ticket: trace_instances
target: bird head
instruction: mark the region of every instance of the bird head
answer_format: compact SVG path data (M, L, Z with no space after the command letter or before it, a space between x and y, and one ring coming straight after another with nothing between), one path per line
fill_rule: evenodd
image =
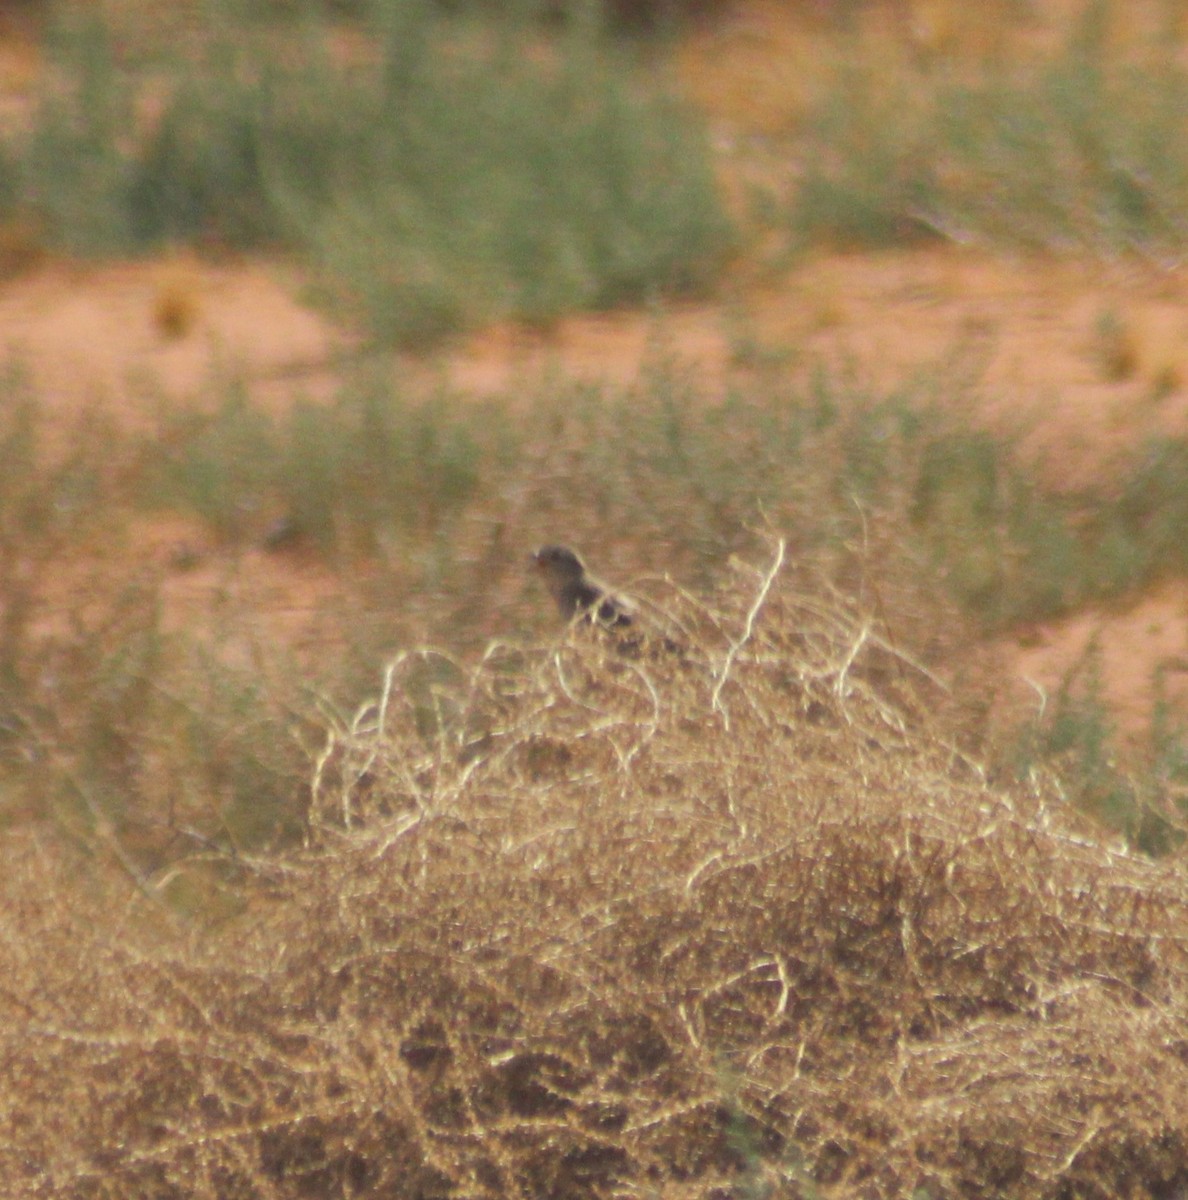
M545 545L536 550L532 557L536 568L556 579L568 581L582 579L585 569L582 560L572 549L561 545Z

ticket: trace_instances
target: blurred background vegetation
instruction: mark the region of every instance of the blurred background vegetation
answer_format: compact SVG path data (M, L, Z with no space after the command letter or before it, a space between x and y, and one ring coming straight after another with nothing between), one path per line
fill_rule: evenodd
M1106 468L1072 483L1029 455L1026 428L987 421L989 327L908 368L809 348L808 330L845 320L795 267L950 252L1045 273L1068 261L1173 279L1188 241L1188 4L1181 0L596 0L21 0L0 7L0 289L49 280L27 308L105 302L93 278L156 261L181 267L136 295L132 355L193 353L187 391L137 365L113 383L97 346L78 346L84 384L71 390L13 333L0 354L0 1009L0 1173L14 1196L531 1196L798 1197L1173 1196L1186 1194L1184 852L1188 820L1188 722L1179 660L1154 669L1143 724L1119 722L1101 639L1091 638L1057 684L1008 706L1005 656L1075 618L1178 592L1188 575L1188 436L1148 416L1184 392L1188 358L1145 355L1124 300L1089 313L1073 383L1133 404ZM248 313L241 361L201 319L193 266L275 271L325 338L282 362L256 351L274 310ZM526 562L532 546L569 540L641 605L623 642L562 628ZM583 374L562 353L573 313L601 334L640 333L643 365L616 372L603 336ZM483 341L512 351L480 384L454 368ZM809 316L771 331L748 301L770 293ZM687 357L671 334L691 312L717 358ZM900 312L937 315L952 293L929 282Z
M164 404L151 432L127 431L90 412L66 429L13 366L2 403L0 724L9 824L36 812L85 839L105 829L155 869L204 838L261 847L300 830L310 739L323 703L350 703L396 644L427 637L465 650L534 622L519 555L557 530L630 575L667 570L704 584L762 528L781 528L804 555L833 562L839 578L895 596L893 624L925 648L939 624L985 636L1128 594L1188 570L1188 447L1162 436L1129 457L1109 483L1071 493L1046 489L1014 448L961 417L970 368L941 363L923 379L857 382L835 363L789 372L739 325L726 391L716 395L663 353L631 388L535 380L488 400L403 386L376 355L384 346L428 350L457 333L505 318L539 327L577 310L728 297L739 279L767 279L808 246L875 248L934 241L1033 252L1175 261L1188 235L1188 88L1180 7L1092 2L1044 41L1031 4L999 2L975 17L956 5L790 4L829 51L759 114L725 90L707 104L680 57L693 37L729 39L734 9L714 3L521 4L364 0L38 6L31 1L7 17L36 42L39 66L0 134L0 213L6 262L43 252L88 257L151 256L186 246L213 257L252 253L298 263L311 298L360 341L332 399L264 406L246 379L214 376L194 405ZM1079 675L1051 728L1021 732L1007 755L1019 771L1059 757L1094 808L1152 850L1179 840L1169 820L1149 816L1184 779L1184 738L1171 711L1153 734L1141 781L1112 754L1104 701ZM199 632L170 616L166 587L186 556L153 573L134 553L136 521L177 516L206 530L220 554L219 617ZM337 578L295 640L260 630L271 618L234 589L242 558L261 549ZM96 544L123 548L65 613L46 619L46 597L69 569L97 571ZM872 38L871 12L897 36Z

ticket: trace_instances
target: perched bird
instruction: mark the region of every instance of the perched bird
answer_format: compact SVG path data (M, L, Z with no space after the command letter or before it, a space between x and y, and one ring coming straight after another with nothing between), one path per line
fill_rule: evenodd
M626 627L634 622L629 602L613 593L603 584L588 573L580 557L569 547L558 545L545 545L533 554L534 565L541 572L563 618L567 621L580 617L591 623L608 629Z

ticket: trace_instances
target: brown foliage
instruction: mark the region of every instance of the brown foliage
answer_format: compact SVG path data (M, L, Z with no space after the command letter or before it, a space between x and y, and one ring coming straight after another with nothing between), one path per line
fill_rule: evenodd
M0 1173L13 1197L547 1197L908 1196L1167 1196L1188 1185L1188 1013L1185 937L1188 896L1181 869L1108 849L1043 786L991 787L937 727L938 686L845 601L822 588L796 590L776 572L740 577L712 609L677 594L652 607L654 631L619 637L576 628L551 645L493 648L467 671L426 652L390 665L380 700L330 736L315 773L307 849L257 864L247 915L188 944L110 915L95 928L95 902L44 849L8 877L0 949Z

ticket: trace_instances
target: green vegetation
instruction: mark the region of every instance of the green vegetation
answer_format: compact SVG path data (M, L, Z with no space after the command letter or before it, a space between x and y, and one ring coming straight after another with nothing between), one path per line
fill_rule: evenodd
M553 38L505 13L498 23L449 17L428 0L373 4L345 29L310 11L298 26L253 22L231 4L211 5L202 21L128 50L119 27L97 15L67 17L47 38L47 77L27 127L7 134L0 152L6 164L0 204L54 246L89 255L142 252L170 244L281 249L299 255L318 280L316 291L339 314L384 340L415 344L473 323L509 315L544 321L563 312L698 288L711 279L731 237L698 121L632 65L630 49L608 43L595 21L573 21Z
M1188 728L1174 718L1166 702L1163 670L1151 682L1156 701L1147 744L1138 754L1123 747L1103 694L1099 645L1092 641L1079 662L1068 672L1055 696L1045 699L1043 709L1033 726L1021 732L1014 751L1016 772L1021 778L1033 775L1038 766L1056 772L1066 795L1075 805L1122 834L1131 845L1151 855L1162 855L1183 845L1188 829L1188 806L1184 799L1188 776Z
M968 384L934 375L881 396L823 371L797 383L739 374L722 401L710 401L676 362L658 361L631 388L593 387L551 380L484 403L441 392L413 397L370 368L347 375L336 398L265 410L241 381L212 382L222 401L202 411L165 411L152 435L85 428L66 440L14 373L0 431L13 463L0 499L5 598L3 726L9 777L24 780L34 810L65 812L81 831L96 829L97 812L153 866L201 836L228 853L291 838L301 826L314 697L351 697L397 647L425 640L470 651L546 620L524 570L525 553L561 529L595 559L644 578L663 570L695 587L710 586L731 554L753 550L756 528L777 528L826 573L893 589L909 625L934 630L953 606L989 631L1060 614L1086 601L1117 597L1169 572L1182 571L1188 450L1174 438L1151 445L1109 492L1066 496L1043 491L1012 451L935 402ZM1045 726L1030 736L1027 762L1066 761L1085 805L1150 850L1171 844L1144 816L1152 802L1109 764L1115 740L1083 687L1061 696ZM293 553L335 570L333 592L301 603L291 635L267 633L249 586L252 559ZM188 521L201 548L140 561L120 523L166 517ZM109 570L53 620L45 621L44 597L63 603L63 562L88 579L97 536L114 551ZM1184 737L1165 722L1149 755L1159 796L1170 795L1183 771ZM164 595L197 568L208 576L191 619L163 616ZM47 789L46 762L65 762L61 783ZM285 609L263 619L285 628Z
M281 416L267 414L254 405L240 382L226 383L224 400L211 415L171 412L162 416L161 443L169 448L148 470L148 495L154 505L194 514L208 524L220 540L241 543L261 535L260 513L284 524L283 537L313 541L330 558L377 552L391 535L403 532L425 538L471 501L478 484L479 447L473 433L474 408L444 397L414 406L395 396L379 379L362 375L344 386L331 405L298 401Z
M315 295L380 339L413 344L507 314L545 322L564 312L704 288L715 279L735 235L721 206L709 143L698 117L666 93L655 50L610 35L595 5L543 5L502 6L373 0L346 4L278 4L265 11L237 0L208 0L195 16L160 16L137 28L117 15L69 14L46 34L49 69L29 120L0 138L0 211L55 247L91 254L142 252L180 242L208 247L265 247L297 255L316 277ZM968 64L884 62L887 45L846 40L844 15L836 21L838 76L786 147L795 180L788 200L762 202L764 220L781 211L801 238L874 246L934 238L1096 254L1139 253L1174 262L1188 239L1188 82L1171 17L1139 44L1115 45L1109 0L1092 0L1056 52Z
M1119 50L1109 36L1111 3L1093 0L1059 53L1023 62L996 59L977 71L923 65L901 71L881 69L866 56L850 57L798 140L798 181L790 217L800 235L869 246L938 236L958 241L1106 254L1134 252L1177 261L1188 239L1188 78L1170 20L1167 34L1153 33L1144 47Z

